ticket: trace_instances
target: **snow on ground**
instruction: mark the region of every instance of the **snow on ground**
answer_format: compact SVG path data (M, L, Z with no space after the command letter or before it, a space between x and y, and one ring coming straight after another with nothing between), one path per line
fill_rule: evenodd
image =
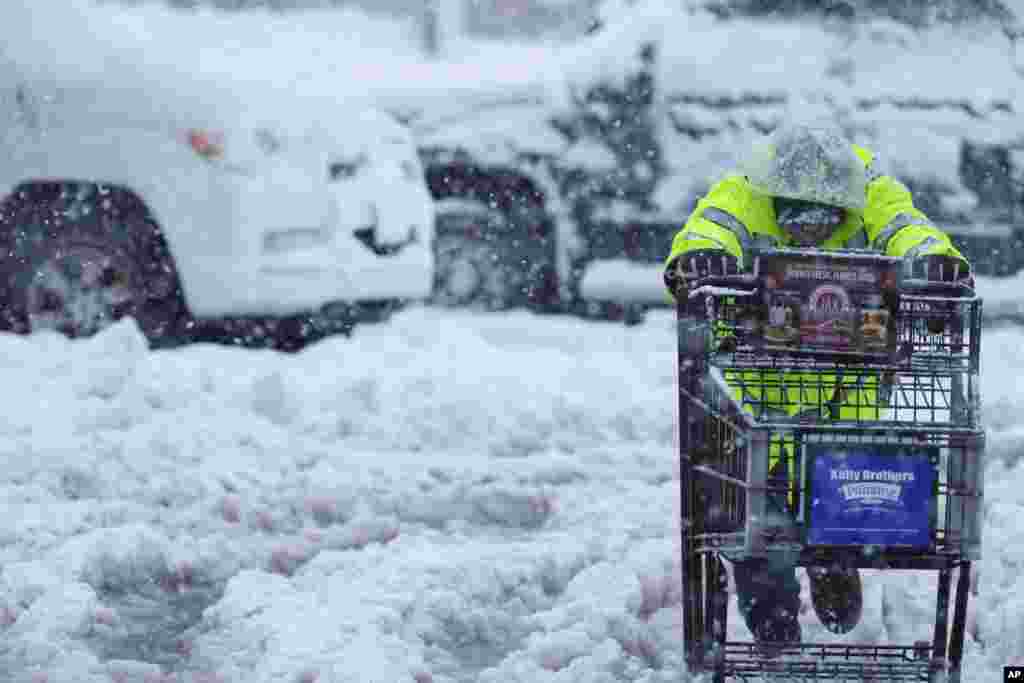
M548 669L592 680L646 671L647 680L660 680L643 658L627 654L642 639L658 642L659 662L676 666L671 610L641 619L654 605L640 593L643 576L665 587L674 551L672 428L672 340L661 326L634 331L519 315L489 318L411 310L388 325L362 328L352 340L330 339L294 357L205 346L151 354L130 323L80 344L49 336L0 338L10 401L1 419L5 509L0 526L0 603L6 623L0 642L0 680L22 681L46 672L49 681L112 680L110 674L140 672L143 661L185 673L217 672L227 681L293 681L309 670L326 681L478 680L543 680Z
M380 325L360 327L351 339L329 338L295 355L203 345L151 353L132 322L121 323L91 340L72 342L53 335L0 336L0 357L7 398L0 420L0 680L16 683L379 683L678 681L681 667L678 592L672 318L659 312L637 328L525 314L486 315L413 308ZM1024 365L1020 330L989 331L983 389L992 430L985 546L969 627L965 680L988 680L1023 652L1024 528L1018 524L1024 503L1023 437L1016 414L1024 402L1014 376ZM935 580L925 574L868 575L866 618L850 639L911 641L928 635ZM803 615L805 638L826 638L810 611ZM733 636L748 640L733 603Z

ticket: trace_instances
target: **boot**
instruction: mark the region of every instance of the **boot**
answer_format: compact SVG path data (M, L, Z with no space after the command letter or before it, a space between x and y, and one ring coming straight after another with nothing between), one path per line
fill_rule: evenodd
M841 634L847 633L857 625L861 616L863 604L862 585L857 567L844 568L833 566L831 567L807 567L807 573L810 580L811 596L814 610L821 623L832 633Z
M794 565L761 559L733 562L739 608L761 654L767 658L777 657L780 651L779 643L800 642L802 636L798 618L800 603L800 588Z
M798 611L777 605L758 615L756 609L746 623L754 635L755 643L762 656L770 659L779 656L782 650L781 643L799 643L802 639L802 633L798 618Z

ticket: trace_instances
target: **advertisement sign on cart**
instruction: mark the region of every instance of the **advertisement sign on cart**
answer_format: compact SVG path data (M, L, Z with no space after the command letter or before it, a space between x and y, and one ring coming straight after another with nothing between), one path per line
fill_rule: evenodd
M937 448L885 445L808 444L810 484L808 542L813 545L870 545L915 548L926 548L930 546L936 469Z
M746 329L752 331L756 346L766 350L821 350L887 356L896 349L895 313L886 302L886 293L894 290L898 281L897 266L889 260L861 255L851 255L825 260L806 255L770 254L759 258L758 270L764 274L765 287L756 317Z

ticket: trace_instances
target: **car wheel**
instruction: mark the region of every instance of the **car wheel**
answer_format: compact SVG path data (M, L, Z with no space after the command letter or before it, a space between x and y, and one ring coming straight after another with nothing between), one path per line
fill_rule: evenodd
M49 328L72 337L82 337L94 334L122 317L136 314L141 302L138 272L131 258L105 244L81 243L68 240L51 246L34 261L24 292L24 308L30 332Z
M149 339L158 343L179 330L184 308L179 284L164 245L153 242L158 230L137 200L121 202L123 195L89 185L66 187L46 198L34 197L5 212L3 233L15 235L8 251L13 257L6 267L6 294L15 312L17 332L54 330L73 338L92 336L121 318L132 316Z
M434 301L447 306L473 306L493 310L505 308L513 301L522 285L521 279L507 264L503 263L499 241L507 231L506 218L501 212L481 202L458 199L439 202L437 214L437 235L435 243Z

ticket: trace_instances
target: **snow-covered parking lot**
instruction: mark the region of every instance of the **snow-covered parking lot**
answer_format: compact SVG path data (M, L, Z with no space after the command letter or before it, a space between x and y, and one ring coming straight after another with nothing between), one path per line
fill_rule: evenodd
M53 335L0 336L0 361L5 397L0 426L0 680L15 683L436 683L673 682L681 680L674 435L673 322L665 311L634 328L525 314L485 315L417 308L404 311L387 324L359 327L351 338L329 338L295 355L207 346L151 352L130 320L76 343ZM987 332L984 389L992 432L984 559L969 621L965 681L990 680L1024 651L1024 587L1019 570L1024 558L1024 471L1015 461L1024 442L1018 423L1024 397L1014 375L1024 367L1024 333L997 328ZM934 596L929 575L895 573L867 575L865 620L849 639L905 642L927 636ZM826 638L809 609L802 617L806 640ZM733 604L731 628L746 640Z

